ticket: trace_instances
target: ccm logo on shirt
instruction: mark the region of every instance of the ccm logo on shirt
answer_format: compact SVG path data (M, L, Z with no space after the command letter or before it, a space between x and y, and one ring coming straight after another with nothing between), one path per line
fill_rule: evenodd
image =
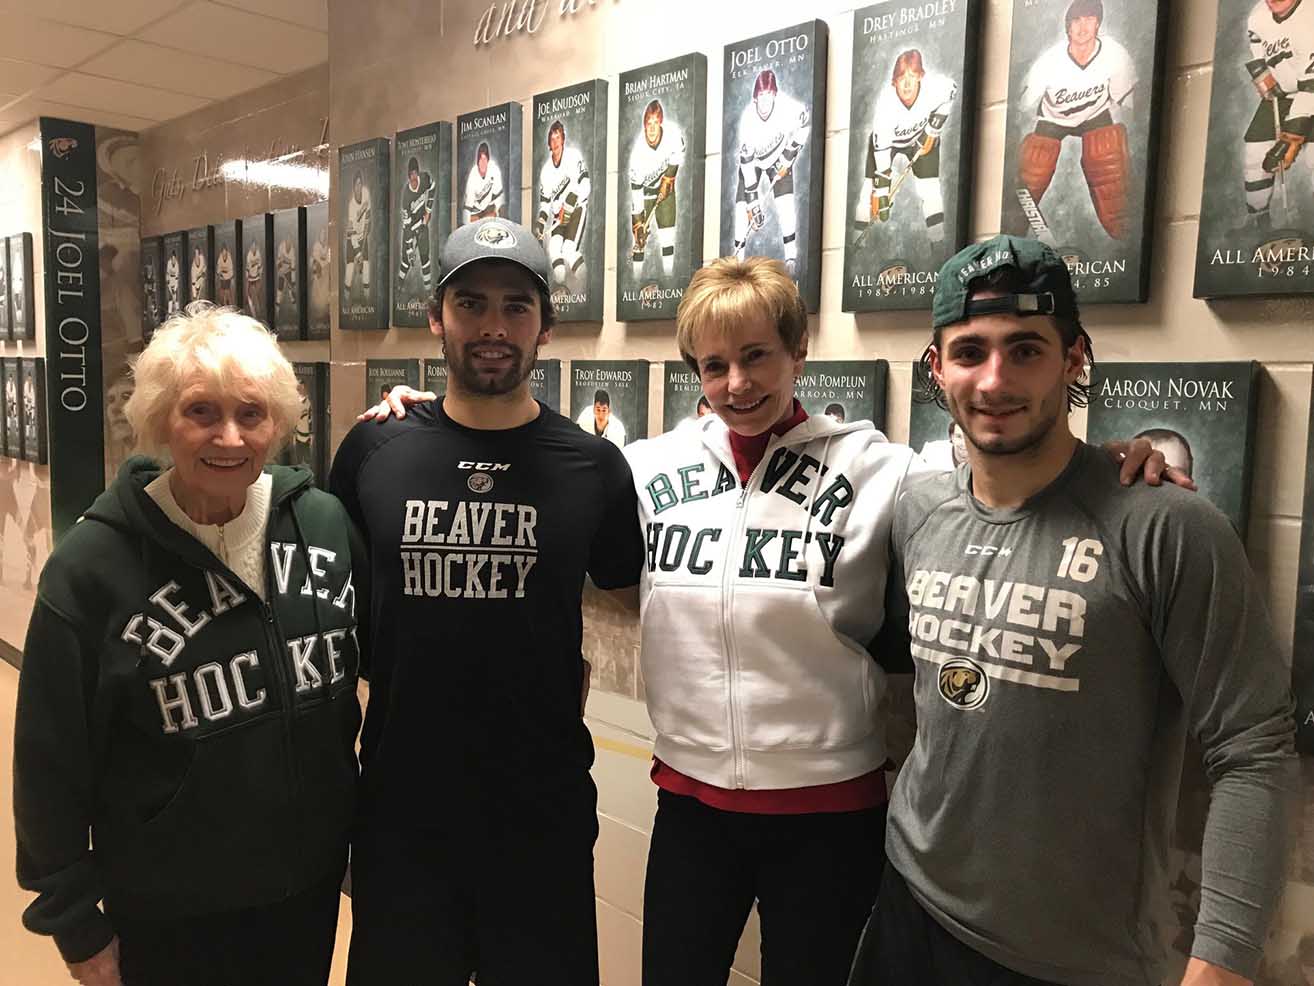
M504 464L484 462L466 461L459 461L458 468L464 470L475 470L485 472L507 471L511 468L511 464Z
M994 546L969 544L964 553L969 556L977 555L989 557L990 556L1009 557L1013 554L1013 549L1008 547L1002 548L998 548Z

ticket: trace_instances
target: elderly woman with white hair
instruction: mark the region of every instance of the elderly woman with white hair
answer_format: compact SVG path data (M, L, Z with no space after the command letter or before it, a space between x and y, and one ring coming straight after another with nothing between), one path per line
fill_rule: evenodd
M360 575L364 553L338 500L314 488L307 469L266 464L297 420L300 404L294 374L270 333L253 319L200 302L162 326L135 364L135 391L125 410L146 456L135 456L58 545L43 572L24 650L15 735L15 803L19 884L39 895L23 915L30 931L53 936L73 978L87 986L323 985L328 979L358 771L354 745L360 716L355 688L367 601Z

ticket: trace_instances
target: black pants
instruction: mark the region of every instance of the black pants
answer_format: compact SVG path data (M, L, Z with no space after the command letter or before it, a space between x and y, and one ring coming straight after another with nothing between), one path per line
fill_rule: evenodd
M465 986L474 972L480 986L596 986L598 979L596 916L593 879L593 847L598 831L594 804L574 819L521 817L457 833L369 826L353 842L352 873L353 930L347 977L350 986Z
M887 863L875 909L865 931L854 962L849 986L1055 986L1003 967L965 945L942 928L916 901L901 874Z
M883 859L885 806L858 812L779 816L738 813L710 808L692 798L661 791L647 865L643 933L643 986L725 986L744 924L756 898L761 925L763 986L844 986L858 939L876 897Z
M279 903L251 909L159 921L132 919L111 912L111 920L120 939L120 965L124 986L324 986L329 976L339 911L341 874L337 871L319 885Z

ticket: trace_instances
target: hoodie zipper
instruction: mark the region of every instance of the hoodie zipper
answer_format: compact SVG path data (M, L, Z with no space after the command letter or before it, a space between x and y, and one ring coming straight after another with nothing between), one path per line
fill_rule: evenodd
M737 691L739 663L732 621L735 571L733 557L734 546L740 541L747 516L746 506L753 486L758 483L771 454L782 444L773 436L759 462L750 475L748 482L741 486L735 505L734 522L726 545L723 565L721 626L727 665L727 703L730 720L732 754L734 769L734 788L738 790L746 789L746 761L743 745L743 729ZM717 450L712 449L714 455L738 477L732 455L728 464Z

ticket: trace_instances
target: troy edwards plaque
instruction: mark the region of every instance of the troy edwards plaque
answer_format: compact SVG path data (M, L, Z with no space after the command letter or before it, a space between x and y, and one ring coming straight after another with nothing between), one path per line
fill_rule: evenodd
M1314 134L1314 5L1307 0L1219 0L1203 196L1201 203L1194 292L1196 297L1305 294L1314 289L1314 160L1306 144Z
M388 328L389 192L389 140L376 138L341 148L339 152L340 264L339 275L340 329L384 329Z
M533 230L543 243L551 262L552 298L559 321L601 321L603 313L603 235L606 212L607 82L593 80L533 97Z
M439 249L451 230L452 178L452 123L437 122L396 133L394 149L393 179L397 205L393 220L392 240L395 251L392 297L392 324L401 327L427 327L427 301L435 284Z
M825 141L826 74L828 34L825 22L814 20L727 45L724 50L720 248L721 256L764 256L781 259L798 284L809 311L816 312L820 300L821 214Z
M703 248L707 62L705 55L694 53L621 74L619 87L617 137L619 171L617 213L617 317L621 322L673 318L694 270L701 265Z
M1148 289L1149 253L1159 109L1159 80L1166 5L1162 0L1014 0L1001 229L1008 234L1034 236L1054 247L1072 271L1074 285L1085 303L1145 301Z
M649 364L645 361L576 361L571 362L571 396L570 413L583 430L602 437L620 447L632 441L647 437Z
M854 312L930 308L938 268L966 242L971 172L972 125L975 91L978 0L943 0L937 3L906 0L862 8L854 12L854 33L847 206L852 219L845 250L843 310Z
M457 117L457 137L458 225L496 216L507 218L516 223L522 223L521 191L522 169L522 108L518 102L509 102Z

